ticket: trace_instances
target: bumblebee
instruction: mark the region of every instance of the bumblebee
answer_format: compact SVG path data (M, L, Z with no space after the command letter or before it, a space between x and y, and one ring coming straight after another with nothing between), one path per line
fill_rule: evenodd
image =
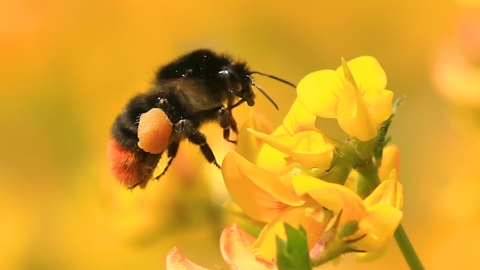
M154 178L158 179L166 173L177 153L181 141L186 140L198 146L202 154L209 162L220 168L204 134L199 131L199 127L208 122L217 123L223 130L223 136L226 141L236 143L229 138L231 131L238 133L237 125L232 115L232 109L244 103L254 107L255 97L252 86L257 88L278 109L276 103L253 81L252 74L264 75L295 87L293 84L271 75L250 71L245 62L234 60L231 56L224 54L218 54L208 49L200 49L187 54L159 69L156 75L153 87L148 91L132 98L116 119L113 125L107 149L110 169L115 177L124 185L130 189L137 187L145 187L149 180L153 178L153 172L164 152L169 159L162 173Z

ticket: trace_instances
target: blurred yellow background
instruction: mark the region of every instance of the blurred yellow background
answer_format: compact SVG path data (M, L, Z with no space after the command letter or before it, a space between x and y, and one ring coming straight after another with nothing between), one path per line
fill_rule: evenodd
M0 269L165 269L165 254L176 245L188 259L211 269L225 268L218 247L218 238L222 228L235 220L221 209L221 204L228 199L219 170L208 164L194 147L184 144L167 176L141 190L126 191L108 173L105 151L111 125L130 97L148 88L158 67L186 52L201 47L227 52L247 61L253 69L272 74L296 83L310 71L339 67L341 56L348 60L361 55L373 55L383 65L389 79L388 89L406 97L391 128L392 139L400 148L402 159L400 176L405 188L404 225L426 269L476 269L480 267L478 248L480 241L480 175L478 168L480 145L478 114L437 94L431 71L443 41L453 36L456 23L464 13L476 8L463 3L447 1L363 1L359 2L305 1L292 4L276 1L65 1L2 0L0 7ZM281 107L278 112L259 94L256 105L278 126L295 97L295 90L267 78L257 78L258 82ZM392 241L384 257L372 263L356 264L348 255L336 269L407 269L396 244ZM207 127L205 131L219 162L232 146L224 142L219 127ZM239 125L244 121L250 109L244 105L234 111Z

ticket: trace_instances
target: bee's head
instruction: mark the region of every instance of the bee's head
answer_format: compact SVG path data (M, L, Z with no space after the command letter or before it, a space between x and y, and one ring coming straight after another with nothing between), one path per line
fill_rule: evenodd
M232 97L236 96L236 97L240 98L241 102L247 102L248 106L253 106L255 103L255 95L252 89L251 79L249 76L249 72L244 63L238 63L225 67L219 71L219 75L223 82L225 83L229 93L233 94Z
M274 76L255 71L253 72L249 71L244 63L238 63L221 70L219 74L227 84L229 89L233 94L241 99L238 105L246 101L249 106L253 106L255 103L255 95L253 91L252 86L256 87L278 110L278 107L274 101L267 94L261 87L254 82L252 75L257 74L269 77L292 86L295 88L296 86L289 82Z

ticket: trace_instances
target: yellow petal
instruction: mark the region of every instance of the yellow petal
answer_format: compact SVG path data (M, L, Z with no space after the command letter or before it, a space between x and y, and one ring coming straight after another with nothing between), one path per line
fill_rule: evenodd
M365 92L362 98L365 103L369 113L372 117L372 122L375 127L379 125L386 120L391 116L393 95L393 92L389 90L377 90Z
M197 265L186 259L177 247L173 247L168 253L166 257L166 269L169 270L209 270L207 269Z
M251 163L234 151L230 151L226 156L222 165L222 172L226 186L233 200L242 208L245 213L255 219L262 221L267 222L274 218L289 205L298 206L305 203L289 189L280 182L276 177L265 170Z
M383 148L382 163L378 170L378 174L381 181L383 181L389 178L390 174L393 169L396 169L397 173L399 172L400 168L400 156L398 146L391 144L390 144Z
M283 126L290 136L302 131L316 130L315 124L316 116L308 111L303 106L300 102L298 98L297 98L292 105L289 111L283 121ZM270 133L264 132L263 133L269 134ZM262 132L256 129L255 130Z
M292 179L292 184L297 195L302 196L306 194L310 195L314 200L324 207L337 213L342 211L341 222L348 220L360 220L366 216L366 210L363 202L357 194L342 185L330 183L305 175L295 175Z
M272 264L257 258L255 254L252 253L251 248L255 238L239 228L237 224L231 224L223 229L220 239L220 247L222 255L225 261L230 268L231 269L245 270L254 269L262 270L271 269L276 269L276 267Z
M289 155L276 149L271 146L267 144L263 143L263 140L254 135L252 132L248 132L258 140L262 141L262 146L258 154L256 164L260 167L266 170L276 176L280 177L286 174L298 165L295 163L288 163L287 160L290 159ZM280 125L272 134L272 136L283 136L288 134L284 128Z
M340 95L337 111L337 117L340 127L349 135L362 141L367 141L377 137L377 126L373 123L370 115L358 91L351 83L344 81L343 89Z
M251 132L257 137L261 139L266 143L291 157L305 168L309 170L314 168L329 169L333 157L334 149L333 145L326 143L324 138L320 133L313 131L305 131L297 133L293 136L287 135L280 135L274 136L261 133L253 130L248 130Z
M367 208L380 203L387 204L398 209L401 209L403 205L403 186L398 182L398 178L396 170L392 170L391 174L389 179L384 181L378 186L375 189L368 197L364 199L364 203Z
M368 213L368 218L363 219L360 223L359 226L358 234L367 234L362 239L354 243L355 248L365 251L375 251L384 248L391 239L403 216L403 213L399 210L387 204L377 204L370 207Z
M370 56L362 56L351 60L347 62L348 67L350 71L353 76L357 86L362 92L366 92L374 90L384 90L386 86L387 82L387 78L385 72L381 66L375 58ZM336 70L340 74L341 78L344 78L344 74L343 65Z
M399 184L398 181L396 170L393 170L390 175L390 177L386 187L385 192L380 202L394 207L398 209L402 207L401 206L397 207L399 202L397 197L403 197L402 193L398 194L399 190L398 189Z
M269 134L273 132L274 128L263 114L255 109L251 109L250 116L240 129L237 138L237 142L236 151L242 156L252 163L256 163L257 156L263 144L263 142L254 136L246 130L249 128L265 133Z
M274 262L276 258L277 249L276 248L276 236L279 235L285 235L283 222L270 222L264 227L259 236L252 246L252 252L262 259L268 262ZM284 236L283 239L286 237Z
M300 102L309 112L317 116L327 118L335 118L337 114L338 95L342 86L342 80L338 73L332 70L321 70L309 74L300 81L297 87L297 95Z
M341 69L343 72L343 76L345 81L349 82L355 89L358 89L358 87L352 74L348 66L343 57L342 58L342 64Z

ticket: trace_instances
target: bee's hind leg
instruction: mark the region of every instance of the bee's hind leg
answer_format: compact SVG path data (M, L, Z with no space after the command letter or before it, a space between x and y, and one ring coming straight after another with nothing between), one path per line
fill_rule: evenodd
M209 163L213 163L216 167L220 168L220 167L216 160L212 150L208 144L207 144L205 135L199 131L192 125L191 121L184 119L182 119L174 125L176 131L180 136L184 136L192 143L199 146L202 154L207 160Z
M155 177L156 180L160 179L166 172L170 166L173 160L176 156L178 151L179 146L179 142L175 142L171 144L170 144L168 148L167 148L169 160L162 173Z

